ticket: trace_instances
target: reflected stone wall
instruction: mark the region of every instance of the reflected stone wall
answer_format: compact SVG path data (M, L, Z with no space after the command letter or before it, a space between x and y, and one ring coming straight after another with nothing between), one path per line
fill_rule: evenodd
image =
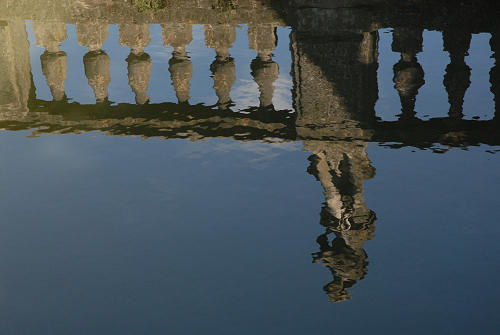
M361 126L375 122L375 104L378 97L377 74L378 32L368 32L359 34L351 33L346 33L314 37L309 34L293 32L291 38L291 45L293 60L292 75L294 79L294 106L297 112L297 120L298 134L306 138L311 136L311 125L315 126L316 138L323 128L331 132L333 128L339 138L362 138L366 136Z
M0 117L3 119L15 119L28 113L28 103L32 86L32 82L29 47L24 20L15 20L13 21L0 21L0 101Z

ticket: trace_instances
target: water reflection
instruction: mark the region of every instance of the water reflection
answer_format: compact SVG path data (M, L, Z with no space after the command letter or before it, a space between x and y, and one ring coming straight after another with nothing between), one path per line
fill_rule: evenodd
M418 91L425 83L424 76L424 72L417 60L417 54L422 51L423 35L423 28L411 28L395 28L393 34L393 39L392 50L401 53L401 58L399 62L394 65L394 79L395 87L399 94L402 107L401 113L399 116L401 120L410 120L415 118L415 104Z
M302 6L299 0L277 9L279 1L266 4L250 0L227 7L224 3L208 1L167 8L157 12L139 11L131 4L119 2L70 1L63 5L50 0L12 6L8 0L0 5L2 16L0 47L2 62L0 106L1 127L8 130L31 129L45 133L64 133L100 130L112 135L140 135L146 137L182 138L229 137L239 140L302 141L306 150L312 153L308 171L323 185L325 202L319 219L326 232L318 237L319 252L313 254L313 261L324 264L332 273L334 280L323 288L333 302L343 301L349 298L347 289L366 276L368 263L364 243L371 238L375 228L375 214L364 202L363 181L376 175L365 152L368 142L381 142L396 146L434 147L438 144L462 147L484 143L492 145L500 144L498 128L499 71L497 61L490 73L491 89L497 102L493 120L464 120L463 106L465 94L471 83L471 69L465 62L473 32L492 32L491 47L497 59L499 42L495 21L466 21L460 26L442 19L437 27L431 19L425 22L426 9L409 11L406 23L386 10L395 3L389 2L368 9L363 7L327 8L320 12ZM417 119L415 107L419 91L425 84L425 73L416 56L422 51L424 28L442 30L444 51L449 52L450 61L443 79L450 107L448 118ZM393 67L393 82L400 99L401 110L398 121L391 122L376 119L375 107L379 94L377 78L380 28L393 27L392 51L400 53L400 59ZM193 63L186 49L193 40L193 24L203 25L205 46L216 53L210 68L217 105L190 104ZM259 92L259 105L240 110L234 108L231 91L237 79L235 60L230 54L236 40L238 23L247 25L249 48L258 53L248 66ZM151 43L150 24L161 24L163 45L174 48L168 64L171 83L175 91L177 102L150 103L149 87L154 59L144 50ZM83 59L84 74L99 106L71 102L65 91L65 83L68 73L68 53L61 50L61 43L68 39L66 24L75 24L77 42L88 50ZM108 88L111 82L111 58L102 48L109 35L108 25L118 23L119 44L131 50L125 61L129 85L134 94L136 104L110 103ZM272 56L277 44L277 26L291 26L290 49L292 57L293 99L294 111L275 109L273 102L276 81L282 69ZM31 20L37 45L45 49L40 58L42 72L52 95L52 102L36 98L32 77L25 19ZM468 16L469 7L465 6L449 20Z
M332 302L337 302L349 299L347 289L354 285L357 281L362 280L367 272L367 255L363 248L364 243L371 238L375 228L376 214L367 208L363 193L363 181L375 176L375 169L371 165L366 153L366 144L362 142L340 142L304 141L305 149L314 153L309 159L311 163L307 171L319 180L324 188L325 203L321 211L321 217L320 224L326 228L325 233L319 236L317 240L320 249L318 253L313 254L313 263L322 262L332 273L334 280L323 287ZM332 232L335 236L332 242L329 242L328 237Z
M182 24L162 24L162 36L164 46L170 46L174 48L169 64L169 70L173 86L179 103L187 103L190 96L190 83L192 76L193 68L192 63L187 53L186 48L192 41L192 25L180 23Z

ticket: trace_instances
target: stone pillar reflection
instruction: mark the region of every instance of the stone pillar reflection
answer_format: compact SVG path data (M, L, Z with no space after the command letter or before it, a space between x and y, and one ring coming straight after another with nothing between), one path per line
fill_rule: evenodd
M297 31L292 31L290 47L292 54L292 77L294 81L293 97L295 110L297 111L296 127L298 135L306 137L313 136L319 137L324 130L330 133L334 129L339 138L364 137L364 128L366 124L374 123L376 116L374 107L378 97L377 71L378 65L378 32L352 33L339 32L318 40L310 38L310 33L302 34Z
M229 49L231 48L236 38L236 31L234 25L224 24L219 25L205 25L205 38L206 46L215 50L216 52L216 58L210 67L212 73L212 77L214 81L214 89L218 98L218 102L217 105L222 109L228 109L231 103L230 92L236 78L234 59L230 57Z
M144 52L144 48L149 44L151 40L149 36L149 25L145 24L120 24L119 29L120 38L119 40L121 45L129 46L131 48L131 52L126 60L128 64L128 72L129 84L136 97L135 99L137 104L146 104L149 100L149 95L147 94L151 73L152 62L150 56Z
M87 22L83 23L76 23L76 27L77 37L79 44L86 47L90 51L97 51L101 50L104 43L107 40L109 33L107 24L94 22Z
M33 24L33 29L37 42L37 46L40 46L46 49L47 52L51 53L55 53L60 51L60 43L66 40L67 36L66 25L63 23L45 23L34 21Z
M260 107L272 107L272 102L274 90L274 83L278 77L279 73L279 65L272 60L272 53L277 44L277 40L276 27L271 24L255 24L248 27L248 31L249 45L250 49L256 50L258 54L256 58L251 63L251 73L259 88L260 96Z
M363 248L364 243L371 238L375 227L375 213L368 209L364 200L363 181L374 176L375 170L371 165L366 153L367 143L358 141L346 142L305 141L304 145L306 150L314 154L308 159L312 162L307 170L320 181L324 189L325 204L321 212L321 224L326 227L326 233L318 238L320 252L314 254L313 262L321 262L333 272L334 280L323 288L329 296L331 301L336 302L349 299L347 289L363 278L366 273L367 256ZM329 233L334 233L336 237L331 245L327 242Z
M451 29L443 31L444 50L449 52L450 56L450 63L447 67L443 82L448 94L448 99L450 106L449 114L450 118L461 119L463 116L463 106L465 93L470 85L471 68L465 63L465 56L468 55L471 39L471 33L463 32L457 29Z
M179 103L184 103L188 101L190 96L190 82L193 70L192 63L186 51L186 46L190 44L192 40L192 24L184 24L166 24L162 25L162 33L163 41L165 46L172 46L174 49L172 56L169 62L169 70L173 86Z
M66 25L63 23L44 23L36 21L33 24L34 33L37 40L37 45L46 48L45 52L40 57L43 74L49 87L54 100L59 101L65 99L65 82L67 75L67 56L65 52L60 50L60 43L67 39L67 34Z
M144 53L144 49L151 41L149 34L149 24L119 24L119 41L120 45L127 46L131 48L131 53L138 55Z
M55 52L51 52L45 51L40 57L41 62L42 72L50 89L54 101L61 101L66 97L65 92L65 82L67 75L67 54L63 51Z
M490 81L491 87L490 89L494 96L495 108L494 119L500 122L500 29L491 33L490 45L493 52L493 55L495 62L490 72Z
M422 35L423 31L421 28L407 27L402 28L395 28L393 32L393 37L392 50L401 53L401 58L399 62L394 65L394 76L393 80L400 97L402 108L402 112L399 118L407 120L415 118L415 104L418 91L424 84L424 72L420 64L418 63L416 55L422 51Z
M85 71L88 81L94 92L97 102L102 102L108 99L108 86L111 80L110 71L110 57L102 50L102 46L108 37L108 25L95 22L87 22L85 23L76 23L77 35L77 39L80 45L87 47L88 51L83 59Z
M110 59L108 55L102 50L96 51L90 51L84 56L83 60L84 64L85 74L88 80L88 83L92 88L94 92L97 102L102 102L107 100L108 96L108 86L111 80L110 69Z
M10 21L5 21L0 26L0 115L0 119L6 119L13 120L17 118L21 118L29 112L28 104L32 90L32 79L28 37L24 20L17 19Z
M379 36L378 31L374 31L370 32L362 32L362 40L359 49L359 61L364 64L369 65L377 64L378 68L378 46Z
M132 53L126 59L128 66L128 72L129 84L135 94L135 100L137 104L146 104L149 100L149 96L147 93L151 72L152 62L150 57L147 53L143 53L139 55Z

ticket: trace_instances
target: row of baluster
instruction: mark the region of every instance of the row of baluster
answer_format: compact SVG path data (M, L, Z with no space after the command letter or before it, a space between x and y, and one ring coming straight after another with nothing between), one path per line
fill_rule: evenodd
M404 28L394 28L393 35L392 50L401 54L400 61L393 66L394 76L393 80L400 97L403 112L399 115L400 119L415 119L415 102L419 89L425 84L423 67L418 63L417 56L422 50L423 38L423 29L415 27L408 27ZM443 83L446 89L450 106L449 117L455 119L461 119L463 115L463 105L466 92L470 85L471 69L466 63L465 59L470 48L472 33L455 29L443 30L443 46L450 56L450 62L446 68ZM497 110L500 97L500 83L498 62L496 62L490 73L491 90L494 95ZM498 34L492 34L490 43L495 59L499 54L500 42ZM496 117L499 112L495 112Z
M89 49L83 60L85 71L89 85L93 88L97 102L105 101L108 96L108 86L110 82L110 59L102 47L108 36L108 25L92 23L76 24L78 42ZM42 70L55 101L65 99L64 83L67 73L67 54L60 50L60 44L67 39L66 25L59 23L45 23L33 22L33 28L38 46L45 47L45 52L41 55ZM213 75L214 85L219 107L225 109L231 104L230 92L235 80L235 65L229 51L236 39L236 27L232 25L205 25L205 38L206 46L215 50L216 56L210 67ZM145 104L149 99L147 92L151 72L152 62L150 57L144 50L151 41L148 24L119 24L119 44L130 47L130 53L126 60L130 85L136 96L136 103ZM261 91L260 102L262 107L271 106L274 89L273 83L277 79L279 72L278 64L272 60L272 53L277 44L276 25L262 24L248 27L250 48L257 51L258 55L251 63L252 74ZM180 104L189 100L190 81L192 77L192 64L185 49L192 41L192 26L188 24L164 24L162 28L163 45L173 47L172 57L169 62L169 69L173 86Z
M400 97L402 108L401 119L415 119L415 101L419 90L425 83L423 70L417 59L417 55L422 51L423 37L423 29L415 27L393 29L392 50L401 54L401 58L394 66L394 83ZM443 82L448 94L450 106L449 117L454 118L462 118L464 97L470 83L471 68L464 62L471 43L471 33L454 30L444 30L443 34L444 50L449 52L450 60ZM78 42L89 49L83 60L89 85L93 88L97 102L107 100L110 80L110 58L101 48L108 37L108 25L95 23L76 23ZM236 30L234 25L220 24L216 25L205 25L205 45L215 50L216 56L210 67L213 75L214 87L220 108L227 108L231 103L230 92L235 80L235 65L229 51L236 39ZM260 103L262 107L272 106L274 83L279 73L279 66L272 59L272 53L277 44L276 26L271 24L259 24L248 27L249 48L257 51L258 55L251 63L251 73L259 87L260 95ZM60 48L60 43L67 39L66 25L61 23L47 23L33 22L33 28L38 45L47 49L41 57L42 69L55 101L65 99L64 82L67 74L66 55ZM136 103L143 104L150 100L147 93L152 64L151 57L143 51L151 41L148 24L119 24L119 44L130 47L130 54L127 58L129 83L136 96ZM162 37L164 45L173 47L173 53L169 63L169 69L173 86L180 104L189 100L190 81L192 76L192 64L185 49L192 41L192 26L188 24L163 24L162 29ZM500 71L495 64L490 73L491 89L495 97L500 96ZM493 34L490 43L495 56L499 54L497 50L500 46L498 35Z

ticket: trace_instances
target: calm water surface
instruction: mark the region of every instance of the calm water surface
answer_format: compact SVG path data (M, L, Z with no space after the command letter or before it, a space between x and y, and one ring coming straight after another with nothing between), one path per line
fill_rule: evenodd
M251 1L221 6L170 7L152 11L126 3L83 1L59 8L50 0L7 6L0 16L0 183L0 329L3 334L417 334L496 334L500 326L497 310L500 299L500 209L500 137L495 95L500 93L500 75L495 63L500 29L475 20L447 23L446 18L420 19L419 12L408 19L412 27L392 23L389 13L373 11L371 29L366 28L366 9L310 11L306 9L283 11ZM347 16L360 27L340 25Z

